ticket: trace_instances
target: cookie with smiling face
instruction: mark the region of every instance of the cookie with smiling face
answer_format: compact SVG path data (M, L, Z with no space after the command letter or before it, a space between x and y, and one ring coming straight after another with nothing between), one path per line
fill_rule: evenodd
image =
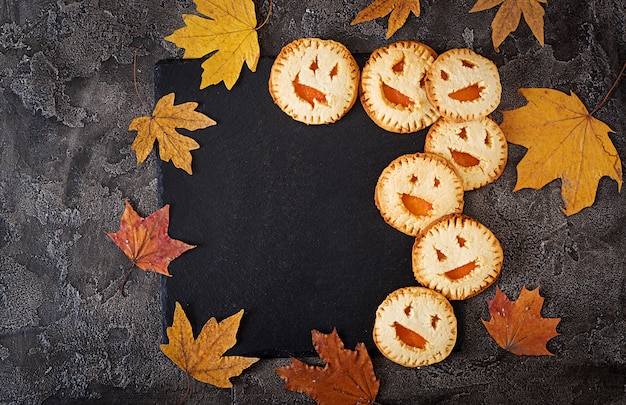
M501 85L498 71L496 65L490 60L469 49L451 49L441 54L433 63L426 74L425 86L428 98L432 104L444 118L454 121L466 121L479 119L487 116L496 109L500 102L501 94Z
M457 320L450 302L438 292L422 287L406 287L395 291L388 295L377 309L373 333L373 339L377 347L384 356L390 360L407 367L415 367L429 365L442 361L450 354L456 342L457 334Z
M374 200L383 218L389 225L406 234L416 236L428 225L437 219L448 214L461 212L464 204L464 194L462 182L453 166L443 157L429 153L417 153L400 156L393 161L384 169L379 177L375 190Z
M507 160L508 148L505 136L499 126L490 117L486 117L478 120L462 122L456 122L441 118L433 124L426 135L424 151L437 154L446 158L456 169L463 182L464 191L473 190L484 186L498 179L504 170Z
M431 48L417 41L399 41L378 49L373 52L364 67L361 76L361 91L360 100L368 116L379 126L388 131L398 133L410 133L418 131L433 123L440 116L428 100L424 86L424 78L427 71L437 56Z
M284 47L276 58L270 72L269 91L275 103L287 114L296 120L308 124L327 124L337 121L347 113L354 104L358 95L358 86L360 74L359 68L354 58L344 45L335 41L316 38L303 38L294 41Z
M456 214L442 218L425 229L420 236L416 238L412 251L412 264L414 275L417 281L424 286L439 292L451 300L463 300L471 297L485 290L496 280L500 273L503 261L503 252L500 242L488 228L466 215Z

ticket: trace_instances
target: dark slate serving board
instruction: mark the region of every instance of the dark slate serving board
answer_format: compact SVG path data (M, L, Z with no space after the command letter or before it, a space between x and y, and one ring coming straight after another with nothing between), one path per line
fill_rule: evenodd
M218 124L205 130L180 132L197 140L201 148L193 152L193 176L167 163L159 162L161 204L171 204L170 236L199 246L170 263L171 278L162 278L163 327L171 325L175 302L181 302L197 334L211 316L220 321L244 308L245 312L238 334L238 344L228 353L269 357L314 355L311 339L312 328L328 333L336 327L347 348L353 348L357 342L364 342L370 349L374 347L371 335L376 310L387 294L398 288L416 284L411 271L411 247L414 239L395 230L384 223L373 201L374 189L379 174L389 162L400 155L423 150L424 131L408 135L391 134L377 127L367 116L358 102L344 118L331 125L309 126L292 120L273 103L267 87L272 58L261 58L255 74L244 67L239 80L230 92L221 84L200 91L201 61L163 61L155 69L156 98L175 91L177 104L189 101L199 102L198 110L216 120Z

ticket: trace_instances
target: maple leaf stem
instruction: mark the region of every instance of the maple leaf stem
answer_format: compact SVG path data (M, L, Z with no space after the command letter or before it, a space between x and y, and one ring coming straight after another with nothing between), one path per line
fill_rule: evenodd
M611 94L621 79L626 69L626 62L625 62L621 70L616 79L607 93L600 103L599 103L589 115L589 116L593 116L602 106L608 99Z
M123 297L126 297L126 295L124 291L124 288L129 278L131 272L134 268L135 267L135 263L133 261L127 270L121 283L119 289L120 292Z
M257 31L263 27L269 20L269 16L270 18L273 2L273 0L269 0L269 5L268 12L264 21L257 27L254 29Z
M189 373L185 373L186 377L187 384L187 388L185 393L183 397L178 403L178 405L182 405L185 402L189 395L190 391L190 378Z
M146 106L146 105L143 100L139 91L137 81L137 55L138 51L142 48L142 45L139 45L135 50L133 57L133 81L135 90L138 98L142 106L142 107L147 114L148 115L150 115L149 111Z

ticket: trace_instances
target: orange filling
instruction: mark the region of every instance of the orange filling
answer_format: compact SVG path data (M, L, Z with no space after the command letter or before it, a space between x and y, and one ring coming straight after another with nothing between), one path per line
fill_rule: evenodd
M448 94L449 97L458 101L464 102L473 101L481 97L481 92L486 88L477 84L473 84L464 88Z
M463 167L472 167L478 165L481 161L470 154L463 152L452 150L450 150L453 160L459 165Z
M405 63L403 59L397 63L392 67L392 71L399 73L403 72Z
M336 64L330 72L329 75L331 79L338 74L338 64Z
M296 76L293 82L294 90L297 96L311 105L311 107L314 107L314 101L316 100L324 105L326 102L326 98L324 93L314 88L300 83L299 80L299 75Z
M430 213L433 209L433 205L429 202L421 198L409 195L410 194L402 194L402 201L406 208L413 214L417 216L425 216L430 215Z
M404 107L411 107L415 103L408 97L397 90L383 83L383 93L386 99L395 104L401 105Z
M403 326L397 322L394 322L393 326L394 326L396 333L397 338L406 344L412 347L419 349L424 349L427 342L427 340L417 333Z
M469 274L479 266L473 261L444 273L446 277L452 280L457 280L463 278Z

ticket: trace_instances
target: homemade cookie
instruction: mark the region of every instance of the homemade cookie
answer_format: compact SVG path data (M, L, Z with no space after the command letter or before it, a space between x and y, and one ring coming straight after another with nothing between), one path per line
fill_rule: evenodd
M373 340L380 351L387 359L407 367L423 366L439 362L446 358L451 352L455 344L457 335L457 320L450 302L439 293L429 289L415 286L402 288L388 295L378 308L373 331Z
M431 127L426 135L424 151L437 154L446 158L456 169L463 182L464 191L468 191L479 188L496 180L502 173L507 162L508 148L505 136L499 126L488 117L473 121L459 122L442 119L437 120Z
M269 83L269 91L275 103L287 114L296 120L308 124L325 124L335 122L347 113L354 104L358 94L358 86L360 73L359 68L354 58L344 45L334 41L315 38L303 38L294 41L284 47L277 57L271 69Z
M464 300L481 292L491 285L500 274L503 260L503 251L499 241L489 229L475 220L465 215L457 214L447 216L434 223L423 231L421 235L415 241L412 252L412 263L414 275L418 282L423 285L439 292L451 300Z
M459 121L475 120L486 116L493 112L500 103L501 93L501 87L499 75L497 68L493 62L469 49L453 49L443 53L434 61L426 75L425 88L430 101L440 114L450 120Z
M431 48L417 41L399 41L378 49L373 52L364 67L361 76L361 91L360 100L368 116L379 126L388 131L398 133L409 133L418 131L432 124L440 116L428 100L424 86L424 77L428 69L434 61L437 55Z
M409 235L417 236L423 228L442 216L453 213L461 212L463 207L463 185L453 166L443 157L429 153L406 154L397 158L386 167L381 174L376 185L374 198L377 206L382 216L387 223L398 230Z

